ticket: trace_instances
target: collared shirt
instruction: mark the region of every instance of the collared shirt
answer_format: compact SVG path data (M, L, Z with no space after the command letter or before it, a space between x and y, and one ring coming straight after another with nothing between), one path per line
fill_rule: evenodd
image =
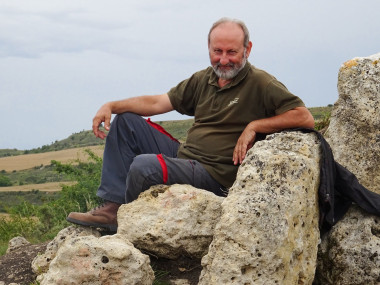
M194 125L189 129L186 142L181 145L178 152L178 158L194 159L200 162L213 177L226 188L230 187L236 178L236 174L238 167L233 164L232 157L237 140L247 125L252 121L281 114L296 107L304 106L302 100L288 91L284 85L271 75L252 66L248 61L244 67L230 83L221 88L218 84L218 78L211 67L198 72L180 83L168 92L169 97L174 109L183 114L194 116Z

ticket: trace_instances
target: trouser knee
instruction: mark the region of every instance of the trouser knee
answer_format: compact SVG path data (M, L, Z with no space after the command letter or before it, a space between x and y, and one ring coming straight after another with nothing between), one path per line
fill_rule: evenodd
M164 183L163 179L161 166L157 158L157 154L143 154L137 156L134 158L129 170L126 181L126 202L128 203L138 198L139 194L144 191L150 188L151 186Z

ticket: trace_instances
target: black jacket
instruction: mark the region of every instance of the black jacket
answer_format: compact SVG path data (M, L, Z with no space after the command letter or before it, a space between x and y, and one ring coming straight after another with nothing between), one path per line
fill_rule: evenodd
M305 133L314 132L320 141L322 153L320 168L320 183L318 192L320 213L319 227L322 234L329 230L330 228L340 220L347 211L352 203L355 203L364 210L371 214L380 216L380 195L370 191L358 182L356 176L334 160L333 154L329 145L320 132L313 129L303 128L297 128L285 131L301 131Z

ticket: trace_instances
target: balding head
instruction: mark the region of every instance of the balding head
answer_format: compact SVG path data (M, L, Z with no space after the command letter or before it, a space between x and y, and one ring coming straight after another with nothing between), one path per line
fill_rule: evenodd
M243 21L237 19L233 19L225 17L224 17L220 19L213 24L208 34L208 44L210 44L211 34L214 29L221 25L229 23L232 23L237 25L242 29L244 38L243 40L243 44L245 48L247 48L249 44L250 40L250 37L248 29Z

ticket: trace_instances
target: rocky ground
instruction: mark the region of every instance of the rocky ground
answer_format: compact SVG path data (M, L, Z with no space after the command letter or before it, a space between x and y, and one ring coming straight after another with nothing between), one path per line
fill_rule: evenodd
M31 268L31 262L36 255L45 251L47 243L32 245L25 245L12 252L8 253L0 258L0 284L5 284L16 283L20 285L29 285L33 283L36 277ZM186 257L182 257L177 260L169 260L150 256L152 267L156 273L156 282L161 285L168 284L195 285L198 281L201 270L200 260L193 259Z

